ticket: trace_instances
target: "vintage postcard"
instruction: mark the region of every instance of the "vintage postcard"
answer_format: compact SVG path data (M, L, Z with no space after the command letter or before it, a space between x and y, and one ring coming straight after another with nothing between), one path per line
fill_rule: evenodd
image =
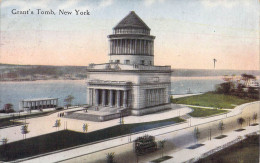
M259 163L259 125L260 109L259 93L260 89L259 52L259 0L94 0L1 0L0 5L0 162L53 162L72 163L76 162L93 163L133 163L137 162L166 163Z

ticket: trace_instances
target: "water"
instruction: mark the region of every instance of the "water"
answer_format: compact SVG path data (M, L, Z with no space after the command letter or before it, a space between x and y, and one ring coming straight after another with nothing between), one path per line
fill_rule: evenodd
M84 80L68 80L64 81L58 80L52 80L48 81L39 81L17 82L0 82L0 108L3 108L4 104L9 103L13 104L15 110L19 110L19 101L24 99L37 98L59 98L59 105L62 106L64 105L64 98L69 95L72 95L76 98L73 100L73 104L86 104L86 85ZM197 93L211 91L215 89L215 85L223 82L221 77L194 77L190 78L184 77L172 77L171 80L172 80L171 87L172 87L171 94L186 94L189 88L191 93Z
M215 90L216 85L224 82L221 77L172 77L171 80L171 94L180 94L195 93L199 93L211 91Z
M76 98L73 100L73 104L85 104L86 102L86 86L85 81L82 80L78 81L61 81L57 80L55 81L39 81L17 82L1 82L0 85L0 108L3 108L4 104L8 103L12 103L14 106L14 110L19 110L19 101L24 100L22 99L39 98L59 98L59 105L63 106L65 97L69 95L72 95Z

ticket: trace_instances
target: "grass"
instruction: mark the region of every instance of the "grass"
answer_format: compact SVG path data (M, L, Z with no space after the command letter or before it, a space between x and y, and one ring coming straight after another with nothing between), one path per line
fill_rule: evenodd
M195 107L191 107L193 110L193 112L189 113L190 116L195 117L204 117L220 114L229 112L227 110L213 109L201 108Z
M4 122L0 122L0 128L3 128L16 125L21 125L25 123L21 122L9 121L2 121Z
M79 145L93 142L107 139L139 131L142 131L153 128L181 122L185 120L178 118L174 118L163 120L143 123L127 124L114 126L100 130L87 133L76 132L74 131L65 130L35 137L10 143L5 146L0 146L0 160L6 161L10 161L23 158L29 157L54 151L76 146Z
M164 156L155 160L151 161L153 163L159 163L172 158L171 156Z
M259 163L259 135L253 135L255 136L251 136L241 142L238 143L233 145L214 154L198 161L197 163L242 163Z
M209 92L199 95L192 96L173 99L170 101L173 103L180 104L184 104L200 106L212 107L219 108L233 109L236 105L240 105L246 103L254 101L256 101L255 99L245 98L240 98L236 96L222 94L218 94L213 92Z

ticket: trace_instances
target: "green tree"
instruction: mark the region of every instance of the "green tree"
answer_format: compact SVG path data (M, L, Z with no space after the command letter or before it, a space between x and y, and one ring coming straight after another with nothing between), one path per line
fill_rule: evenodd
M162 151L162 156L163 158L164 149L166 141L167 140L160 140L159 142L159 146Z
M115 157L115 153L113 152L109 153L106 154L107 162L108 163L115 163L115 159L114 161Z
M119 123L121 125L125 124L124 123L124 117L122 116L120 116Z
M2 144L5 145L7 144L8 140L7 138L2 138Z
M26 124L24 125L22 125L21 128L21 133L23 134L23 138L26 139L26 133L27 135L30 131L28 129L28 125Z
M241 117L237 119L237 123L241 126L241 130L242 128L243 123L245 123L245 119Z
M54 127L58 128L58 131L60 126L61 126L61 122L60 119L58 120L56 120L54 126Z
M65 105L66 106L68 107L72 105L72 101L76 98L73 97L75 96L69 95L64 99Z
M223 131L225 128L224 129L224 125L223 121L220 121L218 125L218 129L221 131L221 135L223 135Z
M83 132L86 132L87 134L88 128L88 124L83 124Z
M195 142L197 143L200 136L200 132L198 127L195 127L194 130L194 134Z
M254 121L255 124L258 116L257 113L254 113L252 118Z
M257 78L253 75L244 73L244 74L241 75L241 79L245 82L245 86L248 86L250 81L250 80L254 80Z
M13 105L14 104L8 103L4 105L3 112L6 113L13 113L14 112Z

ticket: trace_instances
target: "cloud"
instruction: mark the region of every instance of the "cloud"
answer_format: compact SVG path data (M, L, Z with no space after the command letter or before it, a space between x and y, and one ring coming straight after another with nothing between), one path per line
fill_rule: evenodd
M163 3L166 1L164 0L145 0L144 3L145 6L150 6L156 3Z
M39 0L37 1L33 0L35 1L29 0L3 0L1 6L3 8L11 7L14 6L18 8L16 9L25 10L31 8L47 8L49 3L50 3L51 0Z
M255 3L255 1L251 0L200 0L203 6L211 8L214 7L219 7L232 8L238 5L243 5L248 6L253 3Z
M111 5L115 2L112 0L102 0L99 4L99 6L97 7L102 8L103 8Z

